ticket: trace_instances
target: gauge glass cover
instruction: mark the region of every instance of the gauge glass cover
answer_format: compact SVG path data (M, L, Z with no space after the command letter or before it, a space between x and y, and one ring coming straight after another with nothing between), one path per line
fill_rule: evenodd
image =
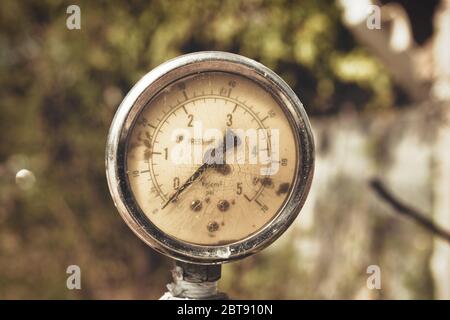
M248 58L223 52L201 52L176 58L151 71L133 88L121 104L111 126L106 155L108 182L115 204L124 219L137 235L154 248L176 259L200 263L219 263L243 257L262 249L280 236L293 221L303 205L310 187L314 164L314 148L310 125L302 104L286 83L268 68Z

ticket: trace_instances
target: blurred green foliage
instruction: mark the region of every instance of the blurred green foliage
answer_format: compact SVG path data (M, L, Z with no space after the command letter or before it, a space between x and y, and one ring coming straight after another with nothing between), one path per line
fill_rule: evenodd
M114 113L122 98L139 78L158 64L183 53L204 50L221 50L239 53L260 61L276 71L293 87L311 115L331 115L344 108L359 110L377 110L392 105L393 93L391 81L378 62L356 44L340 22L340 13L334 2L322 0L314 1L166 1L77 1L81 9L81 30L67 30L66 25L66 8L74 1L2 1L0 5L0 181L0 298L154 298L161 294L169 277L169 262L149 249L129 231L116 212L107 189L104 166L104 151L107 132ZM226 273L224 286L236 297L259 298L284 298L283 288L274 281L260 283L255 273L241 284L238 273ZM71 264L79 264L82 270L82 290L78 292L67 291L65 268ZM21 167L34 171L37 181L32 190L22 191L14 183L14 175ZM257 261L251 259L237 265L238 270ZM270 279L269 269L262 276ZM260 255L261 264L268 258Z

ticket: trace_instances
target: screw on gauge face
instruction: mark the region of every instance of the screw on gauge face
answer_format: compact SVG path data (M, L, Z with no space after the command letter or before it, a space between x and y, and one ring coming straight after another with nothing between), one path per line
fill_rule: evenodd
M216 221L212 221L208 223L207 228L209 232L214 232L218 230L219 229L219 225Z
M202 202L199 200L194 200L193 202L192 200L190 207L192 211L197 212L201 210L202 208Z
M217 205L218 209L223 212L227 211L229 209L230 205L228 201L226 200L220 200Z

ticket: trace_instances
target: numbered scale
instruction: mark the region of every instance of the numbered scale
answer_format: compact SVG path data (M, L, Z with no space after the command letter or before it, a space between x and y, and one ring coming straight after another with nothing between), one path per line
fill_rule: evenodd
M138 237L158 251L177 260L198 264L219 264L248 256L266 247L280 236L296 218L306 199L312 180L314 164L314 147L310 124L301 102L285 82L271 70L257 62L235 54L220 52L199 52L178 57L159 66L147 74L135 85L122 102L111 125L106 150L107 179L114 202L121 216Z

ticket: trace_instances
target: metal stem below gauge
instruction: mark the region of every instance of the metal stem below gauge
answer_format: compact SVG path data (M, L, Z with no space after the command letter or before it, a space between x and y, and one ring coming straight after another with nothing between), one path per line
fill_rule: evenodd
M217 285L221 275L221 265L206 265L194 264L176 261L172 272L173 282L167 285L168 291L159 300L183 300L187 299L192 300L219 300L228 299L227 295L218 291Z

